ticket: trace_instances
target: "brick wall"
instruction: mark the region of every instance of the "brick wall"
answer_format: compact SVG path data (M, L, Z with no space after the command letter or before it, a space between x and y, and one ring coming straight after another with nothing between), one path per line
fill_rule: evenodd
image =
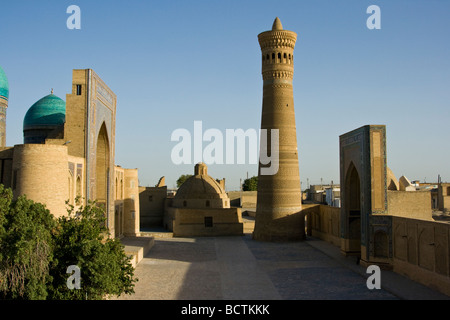
M387 191L388 201L388 214L394 216L406 217L411 218L417 219L432 220L432 213L431 192L423 191Z
M393 217L393 248L394 256L393 261L394 271L407 276L416 281L450 295L450 224L441 222L429 221L399 217Z
M15 198L21 195L25 195L29 198L37 202L44 203L53 215L57 217L67 214L65 201L69 199L69 176L67 147L58 145L32 144L25 144L14 146L13 173L13 193Z

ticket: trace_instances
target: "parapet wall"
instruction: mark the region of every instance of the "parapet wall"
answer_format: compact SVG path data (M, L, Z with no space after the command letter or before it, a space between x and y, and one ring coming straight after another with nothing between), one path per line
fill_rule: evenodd
M382 215L392 219L392 236L393 258L389 260L395 272L407 276L413 280L439 291L450 296L450 223L387 215ZM340 208L338 208L315 204L316 205L304 205L303 211L307 217L307 234L333 244L339 247L341 242L340 233ZM423 195L417 196L424 201L429 196L424 191ZM381 245L375 242L374 246ZM405 192L409 194L414 192Z
M425 285L438 290L450 296L450 224L436 221L428 221L399 217L393 217L393 250L394 254L393 263L394 271L401 274L406 275L412 279Z
M339 247L341 243L340 232L340 208L323 205L315 204L310 205L304 204L302 210L305 214L307 218L307 232L308 236L312 236L323 240L331 243Z

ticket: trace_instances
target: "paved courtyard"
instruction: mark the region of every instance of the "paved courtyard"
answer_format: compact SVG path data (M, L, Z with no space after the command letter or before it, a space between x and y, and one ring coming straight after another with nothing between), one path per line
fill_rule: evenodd
M318 299L446 299L450 298L390 271L381 271L382 289L369 290L366 285L366 269L356 263L355 257L345 257L341 255L338 248L323 241L311 238L302 242L278 243L261 242L252 240L249 233L243 236L227 237L168 238L156 238L153 247L136 267L135 274L139 280L136 285L134 296L120 296L119 299L176 300L291 300Z

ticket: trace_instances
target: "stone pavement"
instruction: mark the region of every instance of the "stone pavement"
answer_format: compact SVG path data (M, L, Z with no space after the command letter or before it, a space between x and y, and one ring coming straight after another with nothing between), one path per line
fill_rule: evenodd
M135 287L135 294L130 296L122 296L117 299L150 300L291 300L316 299L324 300L335 299L368 300L377 299L450 299L446 296L390 271L381 270L381 281L382 289L369 290L366 285L366 269L356 264L355 257L343 257L337 247L323 241L311 238L302 242L276 243L253 241L250 234L238 237L156 238L152 248L137 266L135 274L139 280Z

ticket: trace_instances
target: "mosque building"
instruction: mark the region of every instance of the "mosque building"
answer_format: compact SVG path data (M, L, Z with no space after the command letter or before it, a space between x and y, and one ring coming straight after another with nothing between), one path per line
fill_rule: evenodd
M114 93L92 69L73 69L72 93L66 95L66 102L52 92L40 99L29 108L24 118L23 127L24 143L10 147L6 147L5 137L6 111L9 95L9 87L5 72L0 68L0 183L12 189L14 198L24 195L37 202L44 203L53 215L57 217L67 214L66 200L76 208L87 204L87 200L93 200L105 210L107 226L114 237L133 236L139 233L139 193L137 169L126 169L114 164L115 144L116 97Z

